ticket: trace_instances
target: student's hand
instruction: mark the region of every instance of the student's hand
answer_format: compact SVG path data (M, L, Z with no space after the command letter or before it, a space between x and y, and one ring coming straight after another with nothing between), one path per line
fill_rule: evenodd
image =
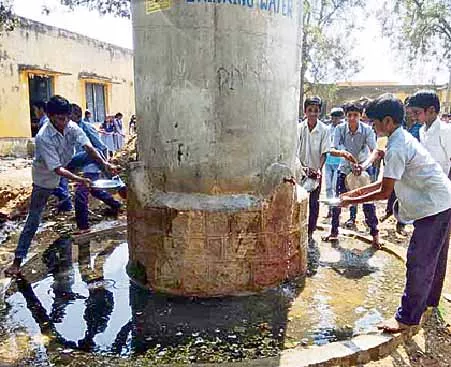
M93 183L91 179L87 178L81 178L79 182L83 184L88 187L88 188L92 186L92 182Z
M283 183L290 183L295 186L296 185L296 181L294 177L292 176L290 177L284 177L283 179Z
M107 162L106 164L105 162L105 169L110 173L113 175L117 175L121 170L121 167L117 165L113 164Z
M352 198L349 196L345 194L341 194L343 195L340 195L340 207L347 207L352 205Z
M317 180L321 179L321 170L311 169L313 168L308 168L307 171L307 177Z
M343 197L347 199L354 198L358 197L362 195L362 193L360 189L356 189L345 193L341 195L340 196L341 199Z
M352 171L355 176L360 176L362 174L363 170L363 169L362 165L358 164L354 164L352 167Z
M376 156L377 156L376 161L379 160L383 159L385 155L385 151L384 150L376 149L376 154L375 152Z

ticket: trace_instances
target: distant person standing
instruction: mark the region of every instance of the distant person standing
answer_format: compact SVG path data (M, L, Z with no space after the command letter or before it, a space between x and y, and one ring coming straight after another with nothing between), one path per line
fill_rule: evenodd
M39 119L38 126L38 130L40 130L45 124L45 123L49 122L49 119L47 115L46 104L46 102L42 101L37 101L32 104L33 110L33 112L36 118Z
M115 125L112 116L106 116L105 121L101 124L100 129L101 135L101 139L103 143L107 148L109 157L112 157L114 152L116 151L115 144L114 136L115 132Z
M93 123L92 122L92 115L90 111L88 110L86 110L84 116L83 122Z
M427 90L417 92L409 98L407 105L423 124L419 132L420 137L420 141L430 153L434 160L439 163L446 176L450 177L451 161L451 125L443 121L439 118L440 108L440 103L439 98L436 92Z
M132 135L136 134L136 115L132 115L129 124L129 134Z
M115 133L114 136L115 150L121 150L124 144L125 132L124 134L123 127L123 116L120 112L115 115L114 122Z
M331 198L335 196L335 190L336 190L339 166L343 158L332 156L328 152L325 164L325 173L326 195L327 198ZM329 127L330 130L331 144L334 136L336 127L341 123L344 122L344 112L343 108L339 107L337 108L332 108L331 113L331 124ZM332 215L332 211L329 207L328 215L325 217L329 219Z

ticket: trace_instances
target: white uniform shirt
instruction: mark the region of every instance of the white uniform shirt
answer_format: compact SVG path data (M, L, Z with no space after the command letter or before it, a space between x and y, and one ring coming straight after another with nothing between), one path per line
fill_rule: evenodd
M310 131L306 119L297 126L297 157L300 163L304 167L308 167L317 170L321 168L321 156L330 151L331 140L330 135L330 130L322 121L318 120L314 129Z
M400 218L406 221L417 220L434 215L451 208L451 182L443 172L439 164L435 161L427 150L408 132L402 128L398 128L389 138L385 158L384 177L396 180L395 185L395 192L398 198L399 204L399 214Z
M424 123L420 130L420 140L433 157L440 165L447 176L449 175L451 164L451 125L444 122L437 118L428 129Z

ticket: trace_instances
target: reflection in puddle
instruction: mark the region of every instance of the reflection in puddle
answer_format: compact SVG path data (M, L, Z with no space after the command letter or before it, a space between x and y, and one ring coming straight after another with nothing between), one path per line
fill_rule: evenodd
M79 350L104 354L126 355L145 353L151 358L172 362L218 362L277 355L280 349L309 344L324 344L332 341L348 339L354 335L372 330L376 324L393 313L398 303L403 286L404 270L402 263L384 252L376 252L356 240L342 239L340 245L333 248L330 244L312 243L309 250L309 277L298 282L290 282L260 295L209 299L200 299L173 297L154 293L131 282L125 271L128 259L128 248L124 238L118 237L105 241L74 245L70 238L60 238L48 248L40 259L32 259L27 265L30 282L18 281L6 300L10 307L0 318L6 331L3 340L13 339L24 333L30 337L28 348L35 351L36 358L46 359L49 353L64 350Z

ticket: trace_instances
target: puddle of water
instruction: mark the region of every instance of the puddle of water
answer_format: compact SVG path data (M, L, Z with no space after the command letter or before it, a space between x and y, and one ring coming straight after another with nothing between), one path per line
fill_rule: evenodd
M42 256L31 260L28 265L30 283L20 280L5 299L9 307L0 316L3 331L0 335L0 359L2 351L19 354L23 348L34 351L35 361L44 360L53 353L77 350L103 355L128 355L145 353L150 360L168 362L218 362L277 355L281 349L310 344L320 345L334 341L348 339L354 335L370 331L383 319L392 315L398 305L404 282L404 266L400 261L381 251L375 252L366 245L354 239L343 239L337 247L324 243L313 244L309 250L309 277L303 280L288 283L260 295L209 299L190 299L156 294L131 282L127 276L128 248L124 238L118 237L105 241L74 245L70 239L59 239L46 250ZM26 343L10 343L25 335L30 339Z

